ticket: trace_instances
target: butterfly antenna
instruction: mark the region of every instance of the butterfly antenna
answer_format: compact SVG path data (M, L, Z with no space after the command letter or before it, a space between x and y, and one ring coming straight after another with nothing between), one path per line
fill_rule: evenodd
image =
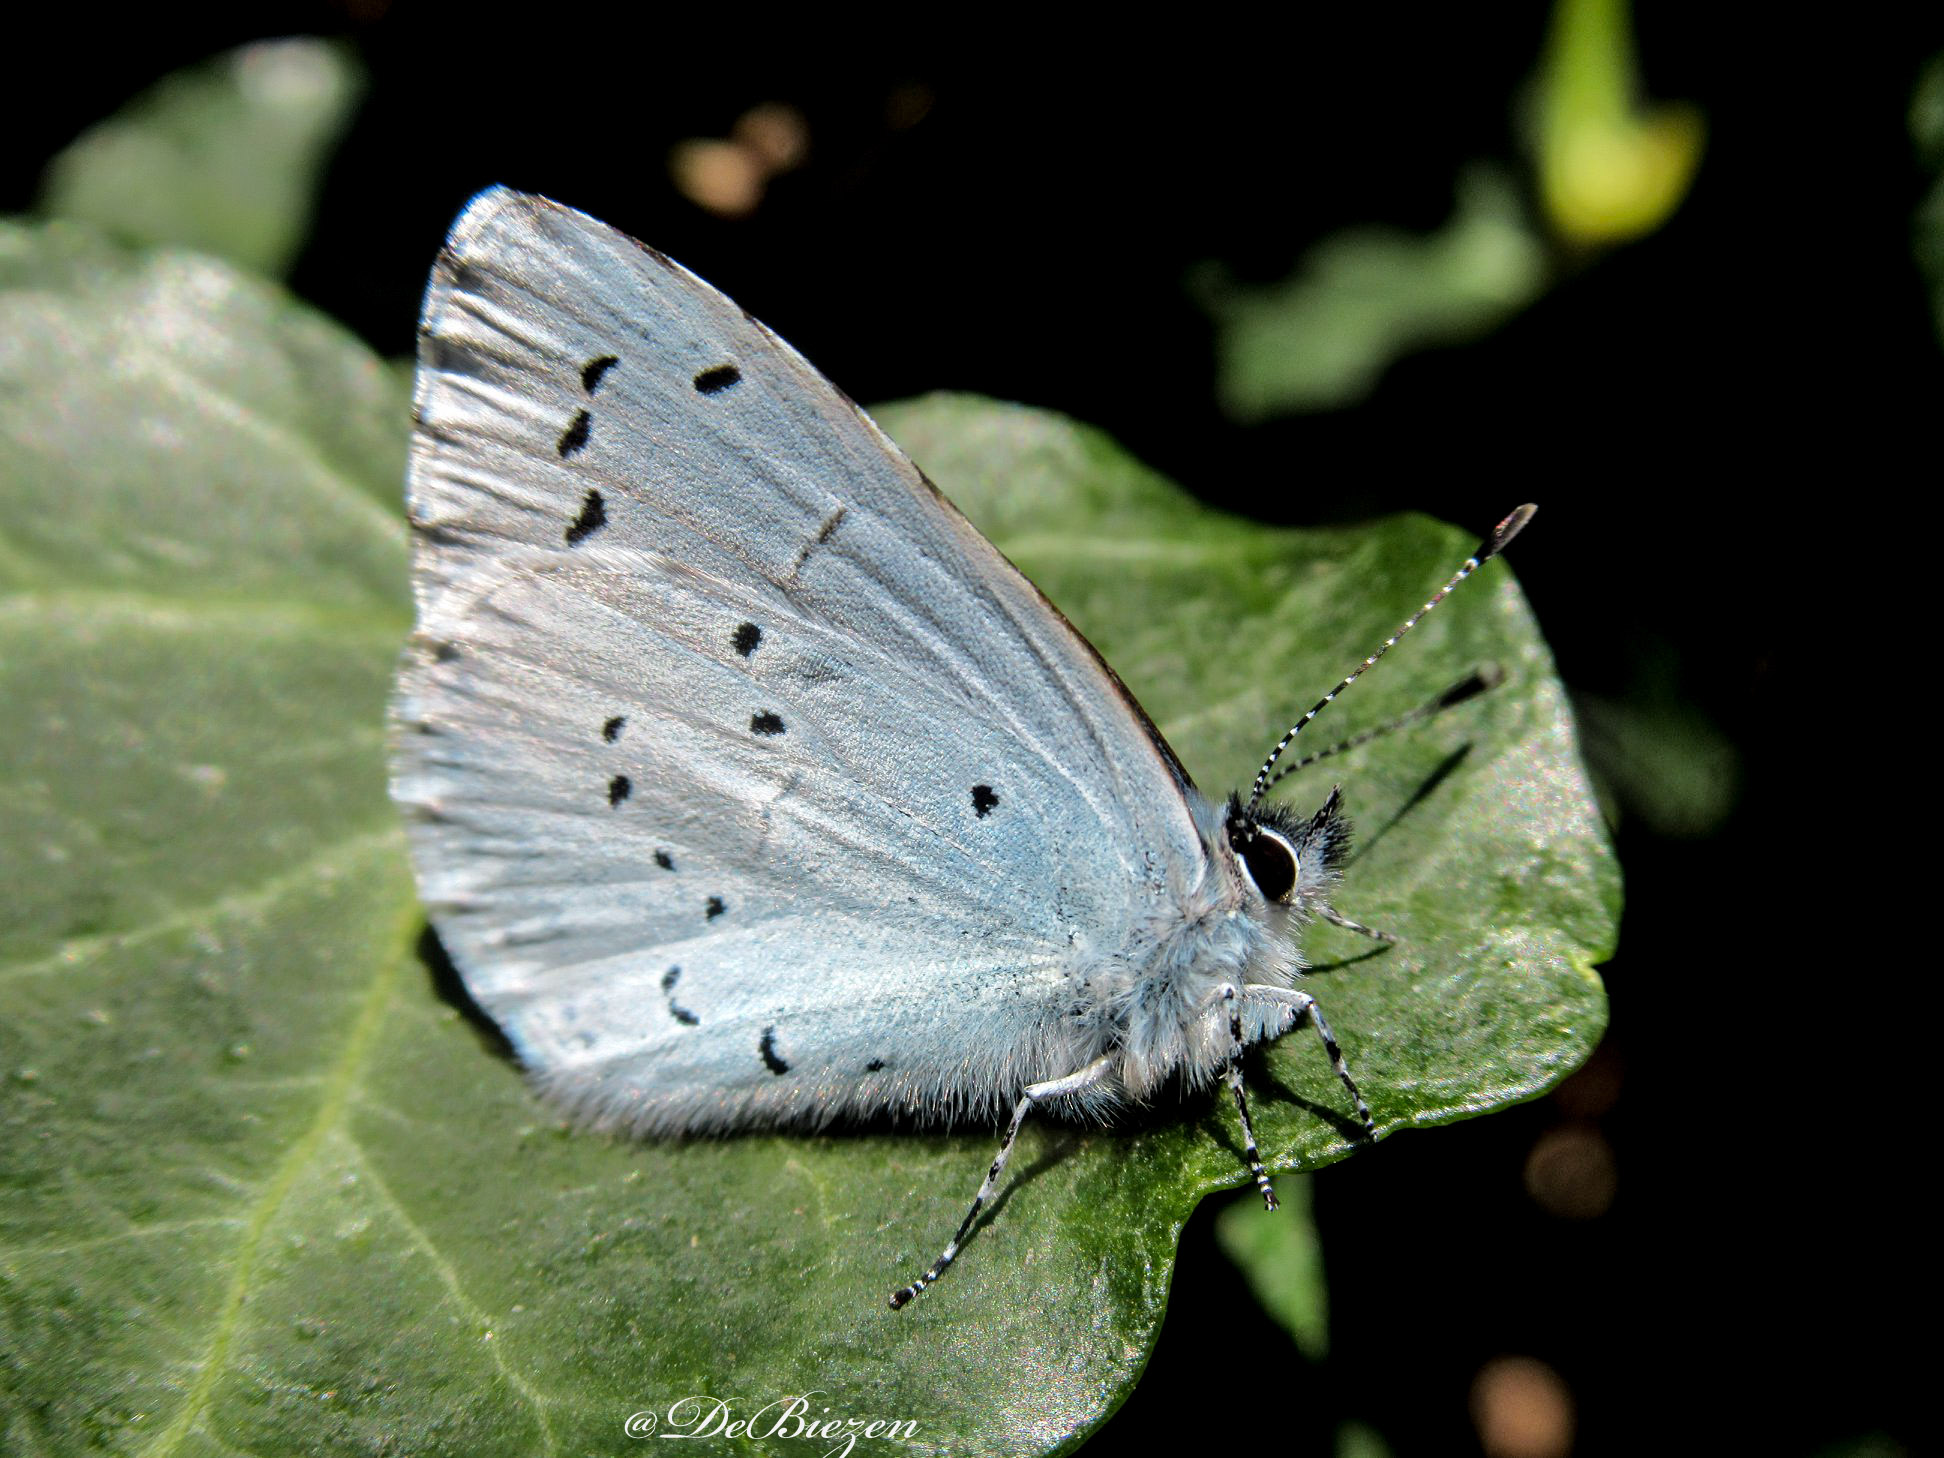
M1244 818L1252 826L1258 805L1271 781L1271 770L1299 733L1348 687L1373 666L1457 586L1510 543L1529 521L1537 509L1530 503L1517 508L1502 521L1446 583L1373 652L1310 709L1279 740L1255 778Z

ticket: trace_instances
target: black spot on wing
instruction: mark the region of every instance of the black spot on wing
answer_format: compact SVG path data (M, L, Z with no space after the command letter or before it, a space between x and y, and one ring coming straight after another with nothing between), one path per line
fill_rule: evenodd
M617 356L607 355L588 361L583 367L581 373L581 382L585 391L591 394L597 389L606 373L619 361Z
M990 785L978 784L972 787L971 794L972 804L979 819L986 818L999 802L999 798Z
M670 967L661 980L661 985L671 1015L677 1022L686 1026L695 1026L699 1024L699 1016L674 1002L672 992L681 974L681 969L678 965Z
M762 633L759 627L751 622L745 622L738 626L732 636L732 645L739 655L749 658L762 641Z
M740 370L733 364L722 364L705 369L694 376L693 384L697 392L706 395L714 395L735 386L741 379Z
M602 495L596 488L587 490L579 516L565 529L564 538L567 545L576 546L606 524L607 520Z
M771 1026L764 1029L759 1046L759 1051L765 1066L772 1074L780 1076L789 1072L790 1066L779 1054L776 1048L776 1028Z
M591 416L589 410L581 409L557 441L557 452L560 457L567 458L584 448L590 436Z
M664 870L673 871L674 867L673 859L667 851L658 849L654 854L654 858L657 865Z
M618 807L631 794L631 781L627 775L614 775L610 781L608 787L608 800L611 807Z
M761 736L781 736L785 731L784 724L779 715L769 711L763 711L751 716L750 725L751 732Z
M878 1058L874 1058L865 1065L865 1072L874 1072L881 1071L886 1065L884 1060Z
M463 655L460 649L456 644L446 641L437 644L432 652L436 662L447 663L455 661Z
M724 913L726 909L725 902L718 896L711 896L707 898L705 909L705 920L712 920Z
M609 743L613 743L617 741L626 723L625 717L616 715L606 720L602 729L602 738Z

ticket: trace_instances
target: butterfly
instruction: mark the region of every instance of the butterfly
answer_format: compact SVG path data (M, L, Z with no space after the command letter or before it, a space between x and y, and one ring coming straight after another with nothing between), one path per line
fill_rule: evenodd
M1240 1075L1244 1049L1310 1023L1367 1132L1373 1120L1315 997L1299 987L1301 927L1317 916L1366 932L1331 906L1349 832L1337 793L1306 818L1264 801L1276 762L1304 724L1525 524L1530 507L1511 515L1434 598L1284 736L1246 796L1206 798L1113 671L1041 593L974 529L872 421L786 344L695 275L601 222L545 199L494 187L466 206L435 263L422 314L407 495L417 624L401 660L392 716L392 771L423 902L470 995L505 1033L541 1091L585 1125L648 1137L809 1127L870 1115L937 1124L1008 1118L1003 1144L958 1232L931 1268L891 1297L899 1307L943 1274L997 1189L1024 1118L1042 1103L1084 1118L1152 1099L1170 1081L1231 1090L1253 1179L1273 1209Z

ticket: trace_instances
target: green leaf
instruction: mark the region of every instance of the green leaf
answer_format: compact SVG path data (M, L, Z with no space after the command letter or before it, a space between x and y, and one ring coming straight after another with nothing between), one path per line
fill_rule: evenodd
M1624 697L1577 696L1583 739L1598 788L1605 792L1609 823L1619 823L1622 815L1635 815L1657 836L1694 839L1716 833L1734 809L1740 790L1741 768L1735 743L1691 701L1682 697L1669 661L1649 661L1639 666Z
M1337 1431L1334 1451L1337 1458L1390 1458L1390 1449L1376 1430L1368 1425L1352 1421L1344 1423Z
M1536 298L1549 281L1545 247L1534 234L1513 185L1490 167L1473 167L1460 182L1455 213L1442 228L1423 238L1392 228L1372 226L1336 233L1312 250L1294 275L1276 284L1251 288L1209 268L1196 281L1197 292L1217 326L1218 390L1224 410L1237 421L1254 422L1291 412L1342 407L1365 397L1394 359L1430 346L1456 343L1484 334Z
M1293 1177L1280 1183L1277 1219L1261 1219L1262 1206L1254 1191L1230 1200L1217 1217L1215 1229L1217 1243L1242 1274L1260 1305L1289 1333L1304 1358L1319 1363L1328 1353L1328 1296L1320 1242L1313 1218L1309 1179Z
M363 87L361 70L347 48L311 37L254 43L168 77L79 138L52 161L43 180L40 212L93 224L131 243L184 245L209 252L266 275L282 275L307 237L315 194L324 168L349 122Z
M385 786L384 697L407 619L404 536L396 506L405 412L392 376L357 344L268 289L201 258L120 255L60 229L0 231L0 857L7 895L0 966L0 1431L10 1452L523 1454L619 1451L624 1419L702 1393L755 1407L814 1391L810 1414L917 1424L890 1452L1041 1452L1072 1444L1127 1395L1156 1339L1180 1227L1201 1195L1242 1181L1232 1109L1207 1094L1101 1129L1030 1124L997 1207L945 1282L896 1315L885 1297L937 1255L995 1148L994 1130L925 1137L877 1132L644 1146L567 1131L439 993L418 952L423 925ZM1506 665L1504 689L1337 763L1365 835L1342 905L1407 939L1381 953L1322 928L1316 985L1385 1131L1455 1119L1540 1092L1586 1056L1605 1017L1594 961L1610 949L1618 892L1549 660L1508 571L1494 564L1344 703L1338 733L1421 699L1481 658ZM1454 567L1471 542L1420 518L1353 532L1276 532L1203 510L1094 432L1042 412L947 397L884 412L895 434L1097 641L1212 785L1248 775L1273 735ZM1354 1148L1342 1093L1312 1038L1299 1031L1253 1064L1257 1125L1277 1169L1314 1168Z
M1928 180L1926 191L1914 214L1912 234L1914 256L1930 290L1933 321L1940 335L1944 337L1944 52L1929 58L1921 69L1910 101L1909 122L1917 164Z
M1654 231L1674 213L1689 189L1704 148L1705 124L1699 109L1681 103L1650 108L1641 106L1628 0L1555 0L1545 55L1537 80L1538 120L1536 143L1540 196L1548 218L1563 239L1585 246L1627 241Z

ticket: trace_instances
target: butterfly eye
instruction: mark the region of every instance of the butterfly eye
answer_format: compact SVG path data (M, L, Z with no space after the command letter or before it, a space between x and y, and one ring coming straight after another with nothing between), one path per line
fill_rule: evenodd
M1276 830L1258 825L1253 835L1242 840L1236 848L1253 883L1265 898L1274 902L1288 902L1297 882L1299 870L1299 859L1294 844Z

